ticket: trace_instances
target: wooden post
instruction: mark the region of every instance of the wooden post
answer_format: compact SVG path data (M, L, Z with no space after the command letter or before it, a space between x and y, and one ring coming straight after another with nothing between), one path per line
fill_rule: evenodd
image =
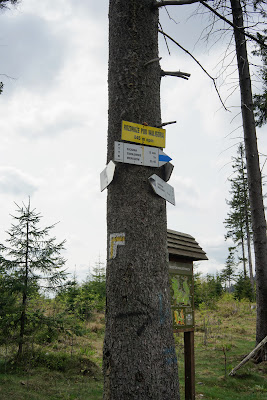
M185 383L185 400L195 400L195 369L194 346L194 331L187 331L189 332L184 332L184 349Z

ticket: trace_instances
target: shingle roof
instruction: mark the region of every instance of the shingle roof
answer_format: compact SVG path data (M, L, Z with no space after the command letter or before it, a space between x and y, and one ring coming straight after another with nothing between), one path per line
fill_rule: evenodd
M188 258L193 261L202 260L208 260L206 254L196 241L191 235L171 230L167 229L167 236L168 250L169 254L174 255L180 256L184 258Z

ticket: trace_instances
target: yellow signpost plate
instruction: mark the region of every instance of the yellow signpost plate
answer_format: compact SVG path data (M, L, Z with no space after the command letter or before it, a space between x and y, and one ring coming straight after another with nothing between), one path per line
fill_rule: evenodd
M121 139L126 141L140 143L143 145L147 145L156 147L165 148L166 129L157 128L130 122L126 121L122 121L122 132Z

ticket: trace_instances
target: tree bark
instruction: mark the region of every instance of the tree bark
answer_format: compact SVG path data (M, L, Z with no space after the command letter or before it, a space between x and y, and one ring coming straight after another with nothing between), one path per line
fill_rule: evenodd
M256 332L256 342L260 343L267 334L267 248L266 225L264 210L262 191L262 184L260 168L257 145L257 141L253 108L251 84L245 36L240 29L234 29L239 76L241 99L241 104L246 156L248 180L249 194L251 209L252 225L255 256L256 282L257 315ZM234 25L244 30L242 7L239 0L231 0L231 5ZM267 349L265 344L262 358L266 360L267 354Z
M140 400L144 399L163 400L179 399L179 387L177 361L175 351L170 310L168 269L166 207L165 200L155 194L150 186L148 179L154 173L164 178L161 169L118 163L113 180L108 189L107 210L107 286L106 329L103 354L104 392L104 400L133 399ZM161 70L158 61L144 65L149 61L158 57L158 10L153 9L151 0L110 0L109 7L109 113L107 162L113 159L114 141L121 141L121 120L139 123L145 122L151 126L159 126L161 122L160 101L160 80ZM125 245L117 245L116 258L110 258L111 235L125 234Z
M242 255L243 269L244 277L248 276L247 275L246 268L246 261L245 248L244 239L243 226L241 229L242 234L241 232L241 241Z

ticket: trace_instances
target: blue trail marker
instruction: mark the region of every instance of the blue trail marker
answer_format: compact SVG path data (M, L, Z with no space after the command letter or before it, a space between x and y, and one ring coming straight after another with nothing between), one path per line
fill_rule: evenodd
M169 155L163 154L159 154L159 161L164 162L168 162L172 160L173 159L168 156Z

